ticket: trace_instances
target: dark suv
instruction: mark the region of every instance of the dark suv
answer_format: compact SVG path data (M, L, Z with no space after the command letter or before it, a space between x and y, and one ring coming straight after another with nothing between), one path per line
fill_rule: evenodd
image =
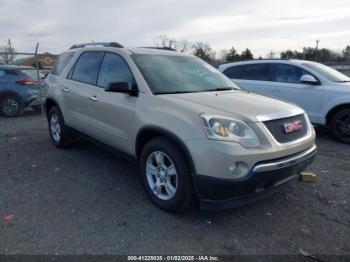
M40 92L37 85L38 81L30 72L34 73L33 69L16 66L4 65L0 65L0 114L9 117L13 117L20 116L23 112L26 107L31 107L35 109L39 109L41 104L40 103Z

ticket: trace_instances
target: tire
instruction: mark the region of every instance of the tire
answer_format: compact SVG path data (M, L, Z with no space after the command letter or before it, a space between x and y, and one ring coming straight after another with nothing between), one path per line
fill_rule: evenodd
M4 95L0 95L0 108L1 114L7 117L17 117L22 115L24 110L24 104L21 98L13 94L6 94Z
M54 145L59 148L66 148L70 147L73 143L73 137L66 126L64 124L64 120L59 108L54 106L49 110L48 119L49 131L51 139Z
M331 131L334 138L343 143L345 143L350 144L350 109L344 109L335 114L331 120L331 124L330 125Z
M170 212L178 212L187 210L193 207L197 203L194 194L190 169L183 152L181 150L176 144L167 139L161 137L157 137L148 142L142 150L139 160L139 171L142 178L145 189L150 199L156 206L165 211ZM159 170L160 165L158 164L157 157L159 160L163 159L163 167L167 167L164 172ZM176 169L170 168L172 163L175 168ZM146 171L148 164L152 164ZM169 187L169 182L173 187ZM155 169L156 166L159 169Z

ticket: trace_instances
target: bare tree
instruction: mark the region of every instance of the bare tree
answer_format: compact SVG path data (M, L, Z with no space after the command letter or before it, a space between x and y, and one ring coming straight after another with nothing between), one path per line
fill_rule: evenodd
M202 42L197 42L192 45L192 49L193 55L194 55L210 63L215 59L215 56L216 54L208 43Z
M0 46L0 62L6 64L12 63L16 56L14 53L17 51L12 47L11 39L9 38L6 44L7 45Z
M159 47L173 49L180 52L185 52L189 50L190 43L186 40L178 40L175 38L170 37L164 33L153 38L153 41L157 47Z

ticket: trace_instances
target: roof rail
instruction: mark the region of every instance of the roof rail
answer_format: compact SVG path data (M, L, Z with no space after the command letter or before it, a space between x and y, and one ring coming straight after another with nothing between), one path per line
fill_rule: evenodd
M76 44L71 46L69 49L73 49L85 47L90 46L100 46L111 47L122 48L124 47L120 44L116 42L92 42L90 43Z
M175 51L176 53L176 50L170 47L142 47L140 48L154 49L166 50L171 51Z

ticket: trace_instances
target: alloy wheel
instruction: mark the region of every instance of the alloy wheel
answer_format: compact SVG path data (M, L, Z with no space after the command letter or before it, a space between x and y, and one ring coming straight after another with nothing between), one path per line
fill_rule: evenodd
M170 157L164 153L160 151L155 151L150 154L147 160L146 165L146 173L148 185L156 197L162 200L168 200L174 197L177 189L178 183L178 178L176 169L174 164Z
M51 113L50 124L50 129L52 137L55 142L59 142L61 138L61 128L58 117L54 112L52 115Z

